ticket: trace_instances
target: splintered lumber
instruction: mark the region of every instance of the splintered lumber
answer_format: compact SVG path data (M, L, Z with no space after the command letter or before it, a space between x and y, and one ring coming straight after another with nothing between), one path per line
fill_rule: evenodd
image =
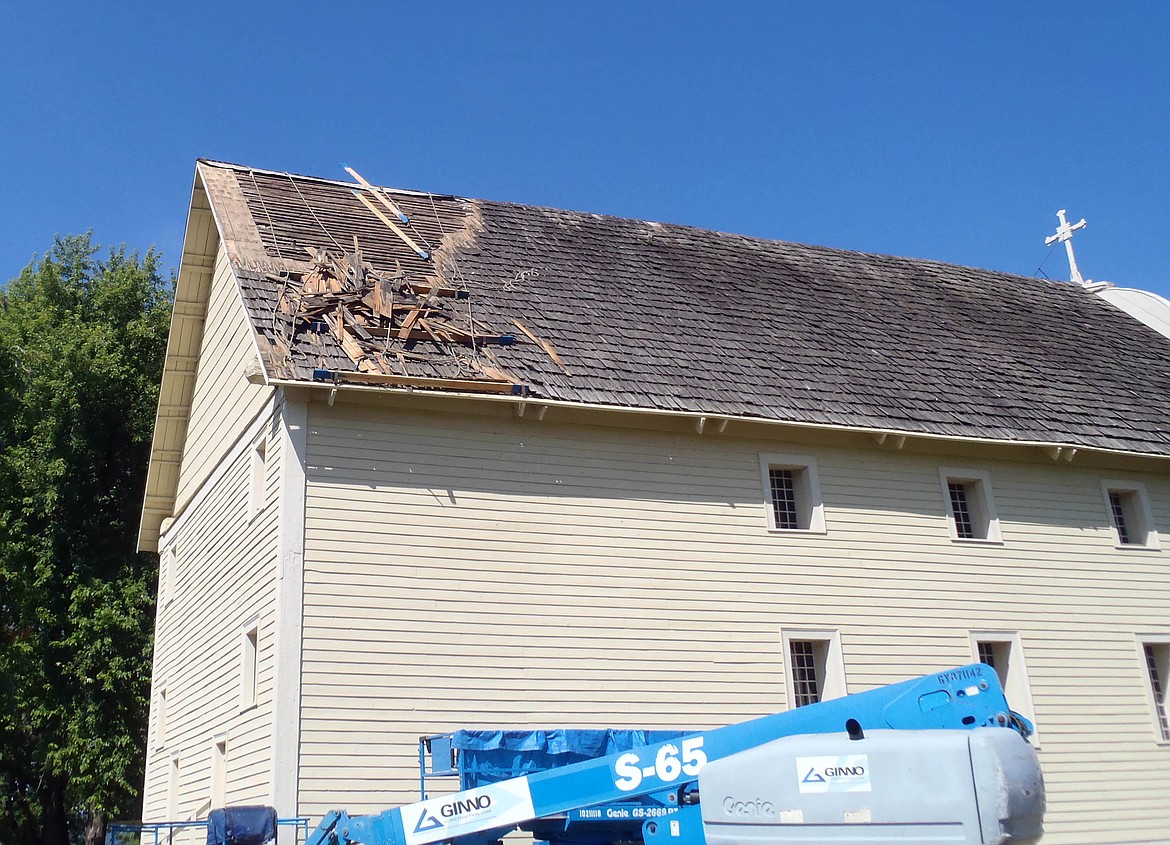
M539 345L549 356L566 374L570 374L568 369L552 344L540 338L533 333L518 320L512 319L513 324L535 343Z
M374 340L367 330L362 326L353 313L352 313L344 305L340 305L339 310L345 321L345 327L354 334L361 340L368 342Z
M431 285L426 284L412 283L409 286L412 291L421 295L430 295L448 298L467 299L470 295L468 291L442 286L441 280L435 279Z
M398 333L398 339L404 339L408 336L413 325L419 318L423 310L421 306L414 306L404 319Z
M480 361L475 364L483 374L491 378L503 381L514 382L504 372L497 368L482 361Z
M298 335L310 355L322 355L318 366L326 366L324 355L339 348L354 366L354 372L323 370L334 381L423 387L452 390L509 391L516 382L493 362L487 348L515 343L513 334L495 334L498 329L472 318L471 309L456 302L470 297L469 292L452 287L437 273L411 279L398 262L395 274L381 272L366 262L356 237L352 251L338 256L324 248L305 248L311 258L307 269L271 279L282 284L277 310L288 314L285 320L274 319L273 327L288 356ZM418 364L442 364L442 372L464 373L456 378L438 378L431 375L406 375ZM409 351L414 343L421 343L418 352ZM414 372L435 372L426 367Z
M314 369L313 380L340 383L407 386L473 392L490 392L520 394L524 392L522 386L513 382L500 380L449 379L366 372L343 372L324 369Z
M329 321L336 337L345 353L355 364L359 364L367 357L365 352L360 345L347 330L343 313L344 309L339 307L333 318Z
M453 343L479 346L494 345L511 345L515 343L515 336L510 334L496 335L472 334L464 329L452 327L448 325L436 326L433 320L430 324L432 333L437 327L443 338ZM412 328L406 337L401 337L399 329L373 326L369 326L365 328L370 337L377 338L394 337L406 341L431 340L432 334L422 329Z
M382 277L377 277L369 305L375 315L388 319L392 318L393 302L393 289L390 281Z

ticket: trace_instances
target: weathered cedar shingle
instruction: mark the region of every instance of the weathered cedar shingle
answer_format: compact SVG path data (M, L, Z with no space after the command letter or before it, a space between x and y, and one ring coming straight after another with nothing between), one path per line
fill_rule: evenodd
M1170 341L1077 286L916 259L866 254L591 214L437 195L391 192L415 225L414 233L435 248L435 261L422 261L364 208L345 184L203 162L202 166L235 177L269 260L293 269L307 257L305 247L351 248L355 234L367 259L384 271L399 266L419 281L442 268L445 279L472 292L473 315L496 332L517 334L517 344L495 350L498 362L538 398L985 438L1066 443L1170 455ZM354 367L330 335L297 334L290 368L275 375L308 379L314 366L345 371ZM253 268L237 266L246 305L259 335L273 341L272 317L280 286ZM556 347L569 373L514 328L513 318ZM449 361L412 364L419 374L459 377ZM287 365L268 357L270 371Z

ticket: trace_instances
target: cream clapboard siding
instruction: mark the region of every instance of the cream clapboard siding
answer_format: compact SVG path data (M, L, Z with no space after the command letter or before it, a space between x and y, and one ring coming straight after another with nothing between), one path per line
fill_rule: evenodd
M971 661L969 629L1018 631L1029 669L1050 796L1049 843L1143 841L1166 836L1170 748L1156 746L1133 632L1169 630L1170 580L1167 552L1119 551L1113 547L1097 473L1063 465L987 463L1005 540L1002 546L951 542L946 523L938 466L970 467L970 462L876 450L848 451L742 440L368 410L310 405L307 500L300 810L312 817L335 805L366 812L413 799L417 793L415 743L420 734L469 726L714 726L782 709L785 698L781 628L840 630L849 692ZM825 536L774 535L766 532L758 454L779 451L816 457L829 527ZM1170 529L1170 482L1145 475L1157 525Z
M252 332L222 242L218 250L205 319L197 373L191 401L175 505L176 513L180 512L233 445L234 435L255 418L271 395L271 389L251 385L244 378L245 367L257 358Z
M231 451L166 535L160 548L164 559L172 545L177 551L172 600L159 601L143 815L144 820L167 820L171 756L180 756L180 784L177 819L205 818L210 795L213 738L224 734L227 743L226 798L228 804L269 802L271 757L275 554L279 505L277 498L280 439L276 434L279 417L274 415L239 433ZM244 630L253 621L258 624L258 679L255 706L241 708L241 650ZM262 439L266 445L263 506L252 516L249 505L254 445ZM164 684L168 694L164 737L159 738L159 691ZM187 837L201 842L198 832Z

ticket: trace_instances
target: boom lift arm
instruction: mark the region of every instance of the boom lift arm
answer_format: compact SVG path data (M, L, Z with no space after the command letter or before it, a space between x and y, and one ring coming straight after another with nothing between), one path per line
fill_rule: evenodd
M943 728L930 735L981 728L1016 729L1015 739L1034 760L1034 753L1022 738L1031 733L1031 724L1010 711L995 671L979 663L825 702L562 767L549 769L368 815L351 816L343 811L330 811L309 838L306 845L426 845L441 842L457 845L488 845L519 826L609 802L656 794L666 799L670 816L643 824L643 841L649 843L669 840L670 845L702 844L704 840L696 784L705 765L787 737L848 733L850 739L864 739L865 731L920 731ZM1041 814L1043 806L1042 783L1022 788L1037 790ZM973 842L1007 841L986 836Z

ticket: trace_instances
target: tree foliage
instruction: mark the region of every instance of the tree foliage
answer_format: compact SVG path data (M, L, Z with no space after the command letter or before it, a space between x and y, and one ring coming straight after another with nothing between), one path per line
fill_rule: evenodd
M87 840L100 836L106 816L136 816L143 773L157 561L136 551L136 539L170 311L170 286L152 249L143 257L113 248L102 260L88 235L58 238L52 250L10 282L0 301L0 842L4 845L63 845L87 826Z

